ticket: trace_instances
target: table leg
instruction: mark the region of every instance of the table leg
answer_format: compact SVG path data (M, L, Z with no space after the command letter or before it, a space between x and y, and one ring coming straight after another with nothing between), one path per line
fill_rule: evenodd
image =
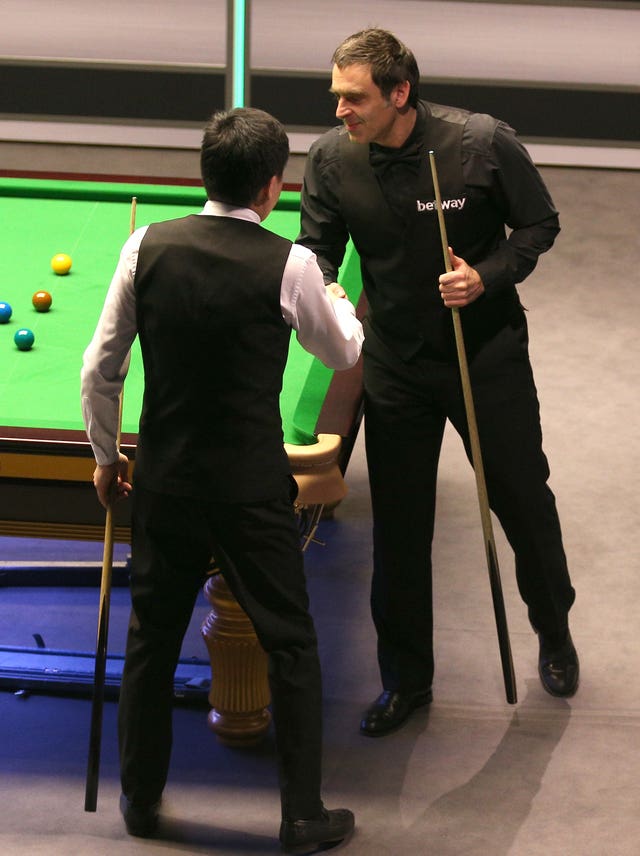
M269 727L271 715L267 707L271 701L267 675L267 656L258 641L252 624L229 590L221 573L217 572L208 579L203 590L213 609L203 623L201 631L211 659L212 677L209 699L212 708L208 717L208 725L224 745L249 746L259 742Z
M209 700L212 707L208 717L209 726L223 744L235 746L250 746L260 742L269 727L271 715L268 709L270 698L267 671L267 656L260 645L251 622L228 589L221 573L215 572L207 581L203 592L213 608L200 628L210 656L212 676ZM325 502L337 504L347 492L338 463L341 441L338 435L319 435L318 444L307 447L286 446L293 474L298 484L297 512L301 523L301 542L303 551L313 539Z

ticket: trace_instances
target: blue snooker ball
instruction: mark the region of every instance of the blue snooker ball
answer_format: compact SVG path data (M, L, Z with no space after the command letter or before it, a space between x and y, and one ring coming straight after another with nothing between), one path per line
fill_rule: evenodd
M4 302L0 302L0 323L8 323L11 317L12 313L12 308L9 303Z
M34 332L26 328L21 328L14 334L14 341L19 350L24 351L30 350L35 340Z

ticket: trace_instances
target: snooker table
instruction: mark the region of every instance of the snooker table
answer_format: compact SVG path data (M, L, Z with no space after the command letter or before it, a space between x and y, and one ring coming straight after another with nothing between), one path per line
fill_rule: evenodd
M101 181L0 177L0 215L3 226L0 259L0 300L13 306L10 321L0 324L0 535L89 540L103 540L105 515L92 486L93 456L83 428L79 399L79 374L83 351L92 336L121 247L130 232L132 197L137 198L135 227L200 211L206 197L201 187ZM360 364L348 371L334 373L304 351L293 336L280 400L285 444L300 491L298 506L303 546L312 538L323 505L336 503L346 494L343 475L361 418L362 389ZM240 659L224 654L230 666L212 665L217 678L211 682L212 729L229 742L245 742L266 728L264 711L258 713L259 722L223 724L225 706L243 715L267 706L253 702L254 691L238 685L238 675L264 671L260 651L242 660L254 631L226 590L219 574L213 573L205 589L214 610L203 632L212 660L218 659L217 648L227 648L230 634L240 640ZM124 391L121 447L135 468L135 447L143 384L142 362L136 340ZM264 226L293 240L299 227L299 193L286 190ZM361 317L364 311L358 257L350 245L339 278ZM125 500L114 507L114 541L130 542L129 506ZM36 340L31 350L20 352L13 342L14 333L23 326L32 329ZM30 299L37 290L49 290L54 301L49 312L36 312ZM49 263L56 253L68 253L73 265L68 275L55 275ZM219 691L223 672L229 672L228 689Z

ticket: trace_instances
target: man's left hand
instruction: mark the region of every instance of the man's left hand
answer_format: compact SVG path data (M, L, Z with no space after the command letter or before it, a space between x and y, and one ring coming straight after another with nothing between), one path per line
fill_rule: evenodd
M452 267L452 271L442 274L439 278L439 290L445 306L449 308L463 307L475 301L485 290L480 275L461 258L456 256L450 246L448 249Z
M343 299L347 297L346 293L343 287L336 282L332 282L325 286L327 294L332 302L339 299Z
M128 459L123 453L119 453L118 461L107 465L97 465L94 471L93 480L100 503L106 508L112 502L128 497L133 487L128 479Z

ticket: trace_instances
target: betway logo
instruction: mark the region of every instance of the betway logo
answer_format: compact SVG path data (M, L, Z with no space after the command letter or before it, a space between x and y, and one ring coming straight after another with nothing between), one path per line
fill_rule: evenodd
M449 209L453 209L462 210L466 201L466 197L461 198L447 199L442 199L442 210L445 211ZM418 212L429 212L437 210L437 201L433 201L423 202L416 199L417 209Z

